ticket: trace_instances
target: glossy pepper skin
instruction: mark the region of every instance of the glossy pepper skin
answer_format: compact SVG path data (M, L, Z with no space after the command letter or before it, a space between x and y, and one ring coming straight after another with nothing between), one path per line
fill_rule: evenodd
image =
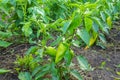
M46 47L46 54L50 54L48 55L55 57L56 56L56 52L57 52L55 48L50 46L48 47Z
M60 62L64 56L65 53L67 49L67 45L63 44L65 43L60 43L58 47L56 55L55 62L56 63Z

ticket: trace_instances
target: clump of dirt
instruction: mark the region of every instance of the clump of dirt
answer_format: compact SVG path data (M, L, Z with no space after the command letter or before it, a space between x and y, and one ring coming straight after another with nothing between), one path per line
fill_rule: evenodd
M107 46L106 49L103 49L97 46L93 46L93 47L87 50L86 50L79 48L73 48L77 56L78 55L84 55L88 60L91 65L94 69L93 71L89 72L85 73L87 72L79 72L86 78L83 80L113 80L115 79L120 80L120 75L117 74L117 72L120 72L120 68L116 66L120 64L120 22L116 22L110 33L110 36L107 36L107 40L108 42L106 46ZM13 45L9 47L6 49L0 49L0 68L2 68L9 69L13 71L13 73L9 73L2 75L0 75L0 80L18 80L17 75L18 74L14 73L14 62L16 59L16 55L24 55L25 51L31 46L28 44L21 44L19 45ZM75 61L76 66L78 65L77 61L76 63Z

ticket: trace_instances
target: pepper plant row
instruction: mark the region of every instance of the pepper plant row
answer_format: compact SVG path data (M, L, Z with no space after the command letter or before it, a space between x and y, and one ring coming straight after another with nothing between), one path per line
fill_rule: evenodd
M0 21L0 46L5 48L11 45L11 44L22 43L29 43L33 45L35 45L28 49L28 50L24 56L25 57L18 57L15 63L17 66L16 71L18 72L19 76L18 76L20 80L52 80L69 80L70 76L71 75L72 75L79 80L83 79L81 75L73 68L72 61L73 57L76 57L79 63L80 69L88 71L92 70L91 66L88 63L86 59L82 56L81 55L77 57L76 56L71 48L71 46L81 47L82 45L86 49L90 47L95 43L100 46L103 47L103 45L107 43L106 42L105 36L110 34L109 33L109 32L112 27L112 21L116 19L119 16L120 2L119 0L0 0L0 14L1 12Z

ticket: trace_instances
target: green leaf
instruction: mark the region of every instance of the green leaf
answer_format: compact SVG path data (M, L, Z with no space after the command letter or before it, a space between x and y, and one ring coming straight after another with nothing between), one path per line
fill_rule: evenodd
M20 72L18 76L19 79L22 80L32 80L32 78L29 72Z
M95 17L90 18L97 23L102 31L106 32L108 35L109 33L107 28L109 28L105 25L107 24L102 21L100 20L102 19Z
M42 80L51 80L49 78L45 78Z
M4 23L1 19L0 22L0 28L5 28L6 26L5 21Z
M89 48L91 46L96 42L98 35L96 32L93 32L92 35L91 40L90 38L89 46L87 46L86 48L87 50L87 47Z
M104 60L103 62L101 62L100 68L103 69L105 67L106 63Z
M10 32L4 32L0 31L0 39L6 38L10 38L12 35L12 33Z
M82 75L81 77L80 73L75 70L71 70L70 73L72 75L79 80L83 80Z
M119 68L120 68L120 64L119 64L117 65L115 66Z
M62 36L58 36L58 38L49 45L54 46L58 44L59 44L62 39Z
M48 64L44 64L46 65L36 67L32 72L32 76L37 77L35 78L39 78L45 75L47 73L42 74L42 72L47 72L48 73L50 69L50 66L52 65Z
M39 38L41 34L41 29L38 29L37 32L37 38Z
M71 62L72 58L72 54L71 54L69 49L67 49L67 52L66 50L64 58L67 66L69 66Z
M38 47L36 46L31 46L26 52L25 54L28 55L32 53L35 53L37 51Z
M104 12L102 11L100 11L100 14L103 21L106 22L106 17Z
M18 9L17 12L18 17L21 19L22 19L24 14L22 10Z
M45 16L45 13L43 9L37 6L33 6L35 7L31 7L27 10L31 13L35 15L34 16L38 15L39 13L42 17ZM30 3L30 0L29 1Z
M8 16L10 16L9 11L9 9L7 5L6 4L2 4L2 6L0 6L0 10L1 10ZM3 0L5 1L7 0ZM0 5L1 5L1 4L0 3Z
M72 40L72 44L76 47L80 47L81 42L78 40Z
M107 16L111 16L112 15L109 10L104 10L104 11Z
M100 40L104 43L106 43L106 39L104 35L105 34L100 33L99 36Z
M35 80L40 80L41 77L45 76L46 73L47 75L48 71L44 71L46 72L42 71L35 76Z
M12 5L15 6L16 6L16 0L9 0Z
M63 34L65 34L69 27L72 21L70 20L69 20L65 22L63 28L62 27Z
M38 72L35 76L35 80L37 80L42 77L46 75L48 72L49 74L50 68L50 64L48 64L44 66L40 69L42 70Z
M5 4L9 2L9 0L2 0L2 3Z
M89 71L92 70L92 69L86 58L84 56L80 55L81 56L77 56L77 60L79 64L80 69Z
M92 26L93 22L90 18L85 17L84 19L85 23L85 27L88 32L89 32Z
M81 24L82 22L82 15L78 13L75 13L71 23L69 29L68 29L71 35L72 34L73 34L74 29L78 28Z
M58 70L56 68L56 66L54 62L52 62L51 66L51 70L52 80L61 80L59 79Z
M96 45L101 47L102 49L106 49L106 47L104 43L102 42L97 42Z
M112 21L110 15L107 19L107 23L111 30L112 26Z
M93 22L93 26L92 26L94 31L97 32L99 31L99 27L97 23L95 22Z
M31 4L32 0L28 0L29 4Z
M96 17L92 17L93 21L94 21L99 25L102 30L104 26L102 25L104 24L102 24L100 19Z
M11 45L13 43L11 43L4 41L0 40L0 47L4 47L5 48Z
M31 22L26 22L22 28L22 30L27 38L28 37L33 33L31 32L33 32L30 26L31 24Z
M35 54L40 56L42 58L43 57L44 49L45 48L40 48L42 49L38 49L35 53Z
M0 69L0 74L4 74L5 73L10 72L10 70L2 69Z
M120 76L120 72L117 71L116 74Z
M90 36L86 29L80 29L82 30L77 30L77 33L80 38L88 45L89 45L90 37Z
M42 66L39 66L35 68L32 72L32 76L35 76L42 68Z

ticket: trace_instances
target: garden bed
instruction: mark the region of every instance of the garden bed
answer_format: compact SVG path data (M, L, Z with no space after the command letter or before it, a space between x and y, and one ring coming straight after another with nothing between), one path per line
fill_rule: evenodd
M75 50L76 55L80 55L80 54L85 56L88 60L91 65L94 69L93 71L89 72L81 72L82 74L85 78L85 80L115 80L113 79L118 80L120 80L120 75L117 73L120 72L120 66L118 66L120 63L120 21L117 21L114 25L114 26L111 31L110 33L110 37L107 36L107 40L108 42L105 49L103 49L97 46L94 46L89 49L85 50L81 48L79 48L73 47L74 52ZM31 46L28 44L21 44L17 45L15 44L5 49L4 48L0 49L0 68L10 69L12 71L11 73L7 73L2 75L0 75L0 80L18 80L17 75L17 74L14 68L15 68L14 61L16 60L16 56L19 55L23 56L26 50L27 52L27 49ZM76 60L73 60L73 62L74 62L76 66L75 68L77 68L78 62L77 64Z

